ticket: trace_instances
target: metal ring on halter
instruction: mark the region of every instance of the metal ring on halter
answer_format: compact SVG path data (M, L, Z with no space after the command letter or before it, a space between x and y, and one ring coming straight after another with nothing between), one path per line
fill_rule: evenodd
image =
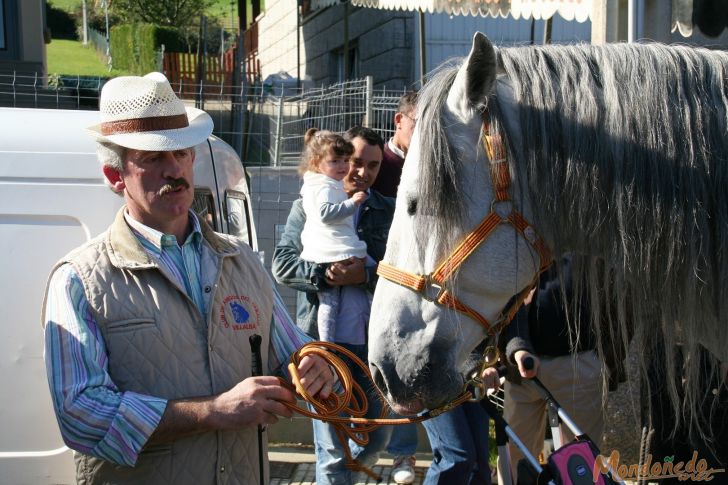
M485 370L489 368L493 367L497 365L500 359L500 351L496 346L490 345L486 347L483 353L483 359L480 367L478 373L478 377L481 377Z
M486 392L484 384L482 379L473 377L467 384L466 389L471 393L471 397L467 400L470 402L478 402L486 397Z
M488 345L485 349L483 353L483 365L481 369L481 372L487 368L495 366L498 362L500 358L500 351L496 346L492 345Z
M440 297L444 291L444 287L440 284L434 281L431 274L425 276L424 285L421 292L424 299L430 302L437 302ZM432 296L433 293L432 290L435 290L436 294Z
M481 400L486 397L487 393L482 377L484 371L489 368L496 366L500 359L500 353L497 347L490 345L486 347L483 353L483 359L475 372L473 372L469 380L465 384L466 388L471 388L470 391L472 395L471 402L476 402Z

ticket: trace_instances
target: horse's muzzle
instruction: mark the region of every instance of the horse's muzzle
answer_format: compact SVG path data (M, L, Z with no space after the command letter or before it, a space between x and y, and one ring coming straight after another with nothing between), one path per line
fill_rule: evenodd
M388 384L384 374L376 364L369 363L373 381L376 386L385 398L394 412L404 416L417 414L424 409L424 405L420 399L402 400L397 398L393 390Z
M395 371L393 367L389 369L382 369L370 361L370 370L375 384L387 401L394 412L403 416L419 414L426 409L435 409L455 398L462 393L464 382L460 373L437 373L433 375L429 368L422 370L421 377L405 385Z
M424 410L424 406L420 400L416 400L405 404L394 403L390 401L390 406L394 412L402 416L416 415Z

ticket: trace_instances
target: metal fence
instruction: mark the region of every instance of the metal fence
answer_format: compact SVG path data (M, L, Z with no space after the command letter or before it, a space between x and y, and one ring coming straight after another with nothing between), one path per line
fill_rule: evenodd
M92 28L88 28L88 38L89 42L93 45L96 51L104 58L109 70L111 69L111 63L109 46L109 42L105 34L96 30Z
M98 99L99 93L106 79L97 77L54 75L45 77L37 74L0 73L0 106L5 107L31 108L76 109L89 110L98 109Z
M266 95L265 91L276 91L275 86L263 86L264 93L253 106L255 107L250 113L251 120L270 118L271 131L274 135L268 148L272 165L286 165L298 162L303 146L304 133L310 128L314 127L341 133L354 126L360 125L370 127L378 131L386 141L394 132L393 119L401 92L375 91L372 86L372 78L345 82L326 87L306 90L300 94L274 96ZM278 91L285 93L285 88L281 87ZM267 112L272 112L272 116L268 116Z
M173 84L173 88L186 103L206 110L213 118L215 125L214 133L235 148L248 166L281 166L297 164L303 147L303 136L311 126L341 133L356 125L368 126L378 131L386 141L394 133L393 119L401 91L374 90L371 77L320 87L298 86L289 82L248 85L236 87L225 84L194 83L181 81ZM99 92L107 79L99 78L59 76L47 78L35 75L0 74L0 106L35 108L97 109Z
M373 89L371 77L317 88L299 87L290 83L274 84L258 84L236 93L231 92L228 86L196 86L195 96L204 100L197 104L213 116L217 135L224 139L240 153L242 159L249 165L280 166L297 164L303 147L303 138L307 129L315 127L341 133L354 126L361 125L370 127L378 131L386 141L394 132L393 119L401 92ZM177 85L178 95L186 96L185 86Z

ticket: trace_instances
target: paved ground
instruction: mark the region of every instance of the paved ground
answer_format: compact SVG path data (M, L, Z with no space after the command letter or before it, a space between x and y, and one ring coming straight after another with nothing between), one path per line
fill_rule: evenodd
M315 485L315 457L312 447L306 446L287 447L275 445L271 445L269 452L270 468L270 485ZM363 473L356 473L353 481L354 485L397 485L391 478L392 462L392 457L384 453L373 470L382 476L382 481L378 481ZM417 453L416 478L413 485L421 485L433 456L429 453ZM638 485L634 482L626 481L624 485ZM654 482L648 485L659 485ZM494 478L493 483L498 483Z
M312 447L283 447L271 446L269 452L270 467L271 473L270 485L315 485L315 456ZM382 481L378 482L361 472L354 475L354 485L385 484L396 484L391 478L392 457L385 454L373 469L382 476ZM417 456L415 484L421 484L431 460L431 454L418 453Z

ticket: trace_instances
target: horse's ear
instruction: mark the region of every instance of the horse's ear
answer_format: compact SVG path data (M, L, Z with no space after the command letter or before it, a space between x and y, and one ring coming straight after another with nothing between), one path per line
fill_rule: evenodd
M486 106L487 98L494 87L497 73L497 57L495 49L489 39L482 33L476 32L474 36L471 50L459 71L453 84L448 100L448 106L455 107L466 101L470 109L482 110Z
M473 38L473 44L467 62L467 95L470 102L477 107L484 106L487 97L493 88L496 79L497 59L495 50L489 39L482 33L476 32Z

